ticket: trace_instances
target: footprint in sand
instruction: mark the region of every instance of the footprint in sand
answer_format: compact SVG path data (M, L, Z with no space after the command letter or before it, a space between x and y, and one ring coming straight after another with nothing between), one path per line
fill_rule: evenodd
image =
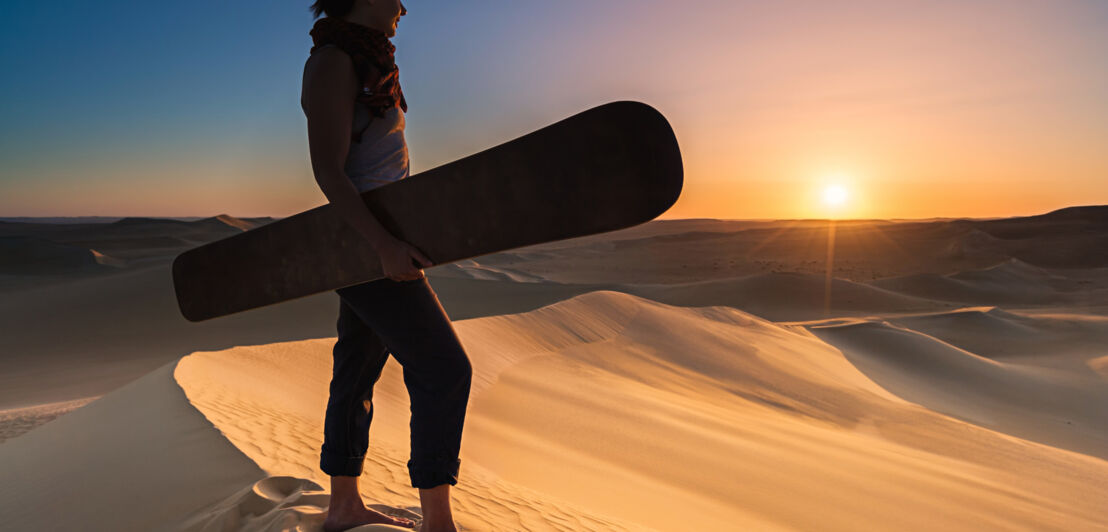
M274 476L260 480L232 496L198 513L178 530L192 532L256 531L261 532L292 530L314 531L322 530L330 495L318 484L309 480L288 476ZM410 518L418 524L421 517L418 513L379 504L369 506L380 512L397 517ZM387 525L374 524L349 529L355 532L411 531L411 529Z

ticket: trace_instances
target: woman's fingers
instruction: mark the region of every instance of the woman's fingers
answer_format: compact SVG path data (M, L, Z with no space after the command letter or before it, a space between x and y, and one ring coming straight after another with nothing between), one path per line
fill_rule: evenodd
M421 279L425 277L424 273L421 268L426 267L433 266L433 264L422 252L407 242L400 241L401 250L396 250L407 255L408 259L406 265L400 266L390 261L400 259L404 256L402 255L397 256L393 255L387 260L382 260L386 277L394 281L409 281Z
M424 267L429 267L434 264L417 248L409 244L409 251L412 257L413 257Z
M403 272L397 273L388 277L394 281L405 281L418 280L424 278L424 273L412 262L411 268Z

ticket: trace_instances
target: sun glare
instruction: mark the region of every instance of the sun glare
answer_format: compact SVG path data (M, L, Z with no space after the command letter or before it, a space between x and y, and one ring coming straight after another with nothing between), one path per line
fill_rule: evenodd
M822 194L823 203L830 207L840 207L846 204L849 196L847 189L843 186L838 184L833 184L825 187Z

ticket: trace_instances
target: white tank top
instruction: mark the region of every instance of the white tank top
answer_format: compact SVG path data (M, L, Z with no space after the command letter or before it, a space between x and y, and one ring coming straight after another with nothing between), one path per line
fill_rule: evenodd
M404 112L397 106L390 108L383 118L373 117L366 105L356 102L352 124L351 135L362 130L360 142L351 141L344 169L346 174L358 190L362 192L408 177L409 173L409 155L404 135L405 123Z
M362 192L408 177L409 173L409 157L404 135L405 119L403 111L397 106L390 108L383 118L373 117L366 106L362 104L356 104L351 133L363 130L360 142L351 142L345 165L345 172L358 190Z

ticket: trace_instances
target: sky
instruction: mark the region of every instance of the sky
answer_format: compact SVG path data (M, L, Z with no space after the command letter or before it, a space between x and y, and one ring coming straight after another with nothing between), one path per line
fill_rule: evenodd
M985 217L1036 214L1072 205L1108 204L1108 3L1102 0L748 1L561 0L557 2L410 0L394 41L408 108L407 131L413 174L467 156L604 102L631 99L659 109L674 126L685 164L685 189L665 218L888 218ZM0 216L287 216L327 202L311 175L304 116L299 105L301 75L311 46L309 1L163 2L13 0L0 23Z

